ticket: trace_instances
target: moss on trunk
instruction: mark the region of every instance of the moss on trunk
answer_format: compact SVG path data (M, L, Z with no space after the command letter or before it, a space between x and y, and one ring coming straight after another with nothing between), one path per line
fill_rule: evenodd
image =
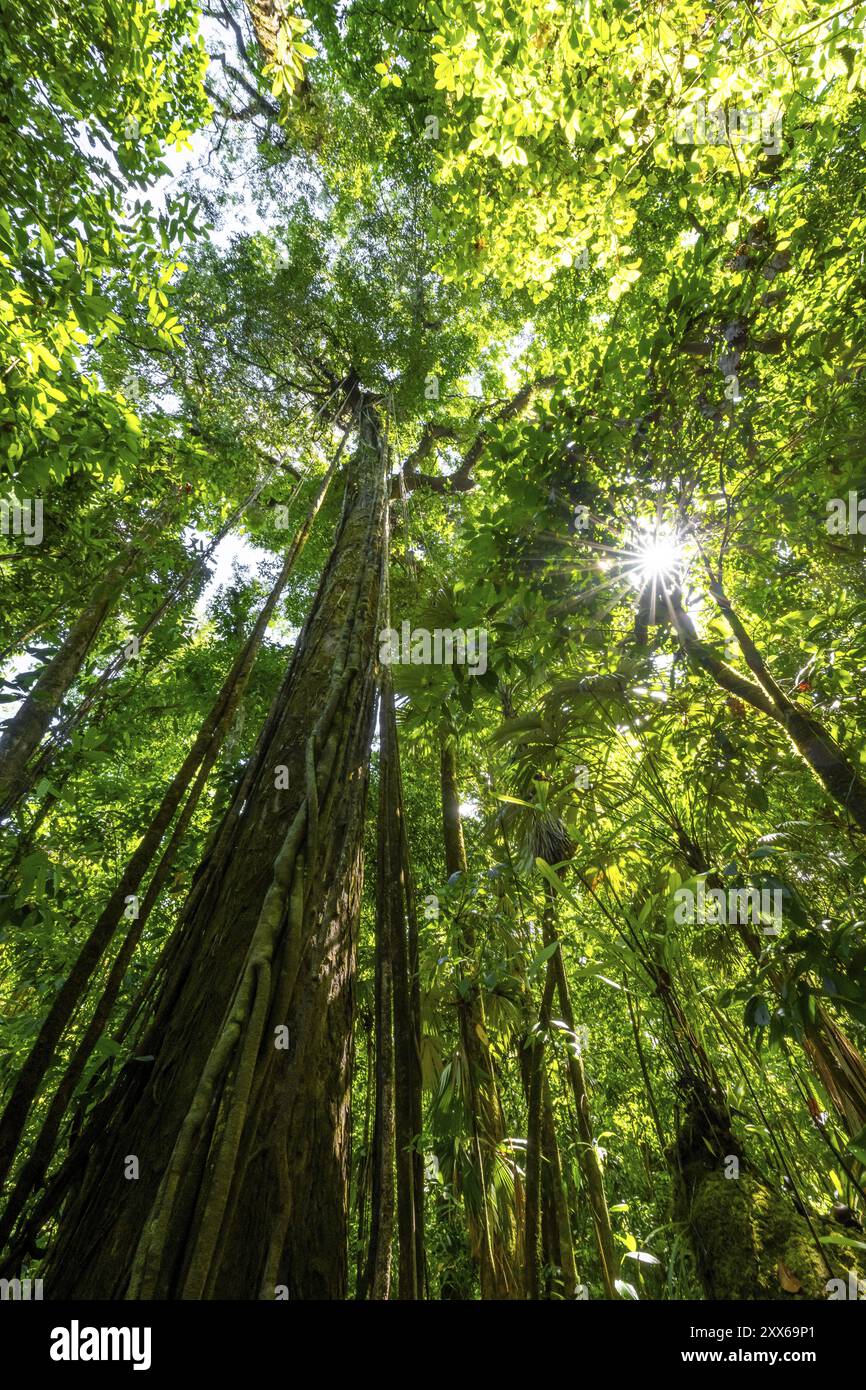
M676 1169L675 1215L687 1228L696 1261L697 1274L708 1299L716 1301L767 1300L778 1301L828 1299L828 1280L860 1268L854 1247L834 1244L822 1250L819 1237L841 1232L829 1218L812 1216L810 1222L794 1208L788 1195L775 1191L747 1162L722 1110L692 1104L671 1155ZM738 1176L725 1176L737 1171L731 1159L737 1160Z

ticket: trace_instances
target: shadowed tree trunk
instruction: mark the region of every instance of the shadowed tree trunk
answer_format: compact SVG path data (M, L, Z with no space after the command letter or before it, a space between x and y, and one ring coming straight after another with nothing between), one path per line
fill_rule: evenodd
M505 1128L487 1036L483 1004L476 985L467 995L459 997L457 1007L461 1044L466 1059L473 1132L473 1153L479 1168L479 1184L482 1195L481 1224L471 1220L473 1246L477 1249L482 1299L510 1299L520 1297L519 1277L515 1266L515 1219L510 1232L500 1232L496 1220L490 1221L489 1196L494 1165L502 1160L500 1151L505 1137ZM449 878L456 873L466 873L468 869L459 806L456 755L453 742L446 738L442 742L440 756L443 824L446 866ZM474 935L468 925L462 927L461 955L471 960L474 954Z
M550 1291L559 1297L574 1298L578 1282L568 1198L555 1125L551 1092L546 1070L541 1066L539 1167L540 1171L539 1214L535 1219L536 1229L540 1220L543 1263L556 1272L550 1280ZM538 1048L544 1045L544 1039L534 1039L534 1001L528 988L526 998L531 1018L523 1037L519 1055L521 1080L528 1113L524 1242L524 1289L527 1297L542 1296L530 1292L531 1277L529 1251L537 1249L529 1232L533 1217L530 1209L535 1179L531 1172L532 1160L533 1101L531 1093ZM545 1010L545 996L551 990L545 1013L548 1020L555 982L553 973L548 967L539 1017Z
M408 1030L410 1041L405 1048L408 1061L408 1125L415 1142L411 1155L412 1196L414 1205L415 1271L416 1298L423 1298L427 1293L425 1225L424 1157L420 1142L423 1124L422 1034L419 944L419 928L414 878L411 860L399 748L395 730L395 767L399 798L400 857L406 914L406 967L408 986Z
M55 998L16 1082L0 1121L0 1183L6 1180L23 1127L41 1082L54 1059L56 1049L124 915L128 899L134 898L173 818L197 771L204 768L195 801L218 755L246 686L270 621L332 481L346 438L345 433L315 498L286 555L282 569L248 637L231 668L180 769L167 788L157 810ZM38 1153L28 1163L27 1182L37 1181L44 1171L65 1106L101 1031L93 1031L100 1021L104 1024L120 989L121 979L116 964L94 1019L86 1031L46 1119L37 1144ZM171 846L164 855L120 954L121 969L130 957L148 917L160 885L168 873L179 837L176 829ZM0 1245L28 1193L20 1182L0 1225ZM181 817L188 822L195 808L193 797Z
M527 1111L526 1190L524 1241L524 1290L526 1299L537 1300L540 1296L538 1251L542 1197L542 1159L544 1140L545 1060L545 1046L556 982L555 975L548 962L536 1027L525 1042L529 1049ZM545 914L552 914L551 887L546 897Z
M675 1144L669 1154L675 1174L675 1216L686 1225L695 1254L698 1275L708 1300L754 1300L827 1299L827 1281L840 1270L859 1269L856 1251L835 1245L822 1248L818 1241L821 1234L842 1234L831 1222L820 1218L809 1220L795 1210L786 1195L773 1191L749 1163L731 1130L728 1110L705 1092L701 1097L693 1093Z
M552 1281L552 1291L567 1300L575 1297L578 1280L571 1223L558 1142L555 1128L552 1101L547 1076L543 1080L542 1109L542 1194L548 1214L550 1233L548 1240L548 1263L560 1271Z
M590 1208L598 1249L604 1287L608 1298L615 1299L619 1296L615 1286L619 1264L615 1247L600 1158L594 1140L591 1105L582 1058L577 1047L569 1045L567 1053L567 1072L575 1104L581 1173ZM575 1023L561 946L557 945L548 962L548 973L555 983L561 1017L569 1032L575 1036ZM548 908L543 917L545 947L557 942L554 913L548 895Z
M64 1211L59 1239L47 1262L45 1278L50 1297L227 1298L343 1299L347 1281L348 1135L355 936L362 877L362 830L375 695L380 592L386 556L385 503L386 457L373 404L358 391L359 439L335 543L306 624L239 791L191 891L179 928L181 942L139 1050L155 1060L120 1074L100 1133L89 1136L91 1153L82 1183ZM128 1154L139 1160L138 1181L123 1176Z
M370 1267L364 1287L372 1298L389 1296L377 1290L376 1269L383 1260L382 1244L387 1244L389 1261L394 1227L394 1177L396 1172L396 1225L398 1240L398 1290L401 1301L423 1297L422 1274L418 1259L416 1182L424 1179L417 1166L417 1140L420 1134L420 1043L412 1001L407 915L404 910L405 880L401 823L403 814L393 687L387 666L383 669L380 691L376 938L376 968L377 1124L374 1142L373 1207L370 1249Z
M386 830L382 861L383 889L388 892L389 938L393 1000L395 1090L395 1128L399 1257L399 1297L410 1301L423 1296L416 1233L418 1210L416 1186L420 1178L417 1145L420 1135L421 1086L419 1020L413 1008L411 974L411 945L407 931L409 915L407 897L409 867L403 853L404 815L394 694L389 669L383 671L380 701L380 772L383 788L382 808Z
M136 537L125 546L93 590L89 600L76 619L56 653L44 667L18 711L8 723L0 740L0 817L6 816L27 792L39 774L28 770L28 764L57 713L63 699L78 676L89 651L122 591L124 583L139 559L144 541L162 518L158 516L151 519Z
M383 881L383 863L386 852L385 818L380 815L378 829L375 984L375 1108L371 1162L371 1219L366 1268L358 1296L375 1300L387 1300L390 1294L395 1208L394 1152L394 1084L393 989L389 933L391 925L387 901L387 880Z

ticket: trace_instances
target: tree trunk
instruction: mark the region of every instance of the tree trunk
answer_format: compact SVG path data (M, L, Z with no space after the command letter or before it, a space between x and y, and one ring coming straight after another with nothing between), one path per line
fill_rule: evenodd
M387 463L372 402L358 391L359 441L335 544L285 678L239 791L190 894L180 926L181 944L140 1048L154 1063L125 1069L114 1089L111 1119L89 1138L91 1154L82 1185L63 1214L58 1242L48 1258L45 1279L51 1297L114 1298L341 1299L347 1284L348 1140L355 937L362 878L362 834L375 696L380 593L386 556L384 516ZM124 1155L139 1158L139 1180L124 1179Z
M467 1070L474 1156L478 1167L482 1206L480 1222L470 1216L470 1233L478 1261L482 1299L509 1299L521 1297L520 1283L516 1269L514 1242L516 1221L511 1213L511 1230L501 1231L497 1222L490 1220L489 1204L494 1164L503 1160L500 1152L505 1136L505 1128L488 1041L482 1000L476 986L467 997L459 996L457 1006L459 1032ZM443 823L446 869L449 876L468 870L459 806L456 755L453 742L444 737L441 747L440 760ZM464 925L459 949L462 956L471 961L474 956L474 935L468 925Z
M671 1155L675 1180L675 1216L687 1227L695 1254L698 1274L708 1300L790 1300L793 1293L802 1299L827 1299L827 1280L834 1276L836 1261L842 1271L860 1268L856 1250L836 1246L820 1247L818 1234L831 1234L832 1223L819 1219L811 1223L794 1209L788 1198L772 1190L750 1166L730 1128L730 1118L724 1106L717 1107L707 1095L692 1098Z
M566 1300L574 1299L576 1293L578 1278L570 1216L554 1122L553 1110L549 1084L546 1075L543 1082L542 1109L542 1156L543 1160L542 1185L549 1191L550 1218L555 1234L555 1246L551 1240L551 1265L558 1265L559 1277L553 1281L553 1290Z
M414 1214L416 1295L419 1299L426 1296L426 1269L424 1191L424 1158L420 1141L423 1125L423 1087L421 1057L422 1031L420 984L419 931L414 880L411 861L398 742L395 761L399 792L400 820L400 846L407 926L408 1015L411 1045L406 1048L411 1060L408 1082L411 1132L416 1139L411 1155Z
M773 678L747 631L718 584L711 583L710 590L734 633L747 664L755 676L756 681L741 675L701 642L690 618L675 594L670 601L670 613L683 649L695 664L710 673L719 685L772 719L784 729L794 746L831 797L841 805L846 814L861 831L866 831L866 783L847 755L818 720L800 709L785 695Z
M866 1125L866 1061L819 1002L814 1020L807 1022L804 1031L803 1048L810 1065L820 1080L843 1127L851 1139L858 1136ZM712 872L701 847L693 841L682 826L677 826L679 846L690 871L706 874L709 886L725 890L726 886L720 877ZM737 931L746 948L756 961L760 963L763 953L763 942L748 923L736 923ZM772 971L767 974L777 992L781 993L784 983L781 971Z
M382 813L383 788L380 782L380 810L378 829L375 971L375 1109L372 1156L371 1221L366 1272L360 1296L375 1300L387 1300L390 1294L395 1205L394 1161L394 1060L392 954L390 936L392 924L388 908L387 851L387 819Z
M453 744L446 737L442 743L440 754L443 829L446 869L449 878L456 873L466 873L468 869L460 812L459 793L457 787L457 776L456 755Z
M407 935L406 890L402 837L403 812L394 692L388 668L383 669L380 698L380 820L385 823L380 859L380 894L389 920L388 941L393 992L397 1214L399 1258L399 1299L412 1300L422 1297L417 1259L416 1222L416 1145L420 1135L419 1109L420 1095L420 1038L416 1033L410 977L410 953Z
M539 1010L537 1028L530 1033L527 1044L530 1048L527 1117L526 1182L524 1244L524 1280L525 1298L536 1301L540 1297L538 1249L542 1195L541 1167L542 1163L545 1078L545 1045L556 981L555 974L548 960ZM545 914L552 914L550 894L554 891L551 887L547 893Z
M608 1298L615 1299L619 1296L615 1286L619 1264L615 1248L600 1159L594 1141L591 1107L582 1058L575 1046L568 1046L567 1069L576 1111L580 1168L588 1199L599 1253L603 1284ZM549 959L548 968L555 981L562 1019L571 1034L575 1033L574 1017L561 949L560 944ZM543 919L545 947L558 940L551 911L547 910Z
M153 518L137 537L124 548L94 589L88 602L77 618L56 653L44 667L18 711L6 726L0 741L0 818L7 816L32 785L36 774L28 777L27 764L42 740L64 697L78 676L84 661L104 622L119 597L126 579L138 560L145 535L157 522Z
M245 689L267 627L328 490L345 441L345 435L315 499L284 560L282 570L258 616L249 637L236 658L179 771L169 785L156 812L55 998L16 1082L0 1122L0 1184L7 1177L23 1128L43 1077L54 1060L59 1043L123 917L129 897L134 897L188 788L202 763L213 766ZM156 895L150 888L136 924L129 933L134 947ZM88 1057L79 1050L78 1060L82 1070ZM6 1212L2 1228L5 1233L10 1214ZM40 1148L44 1151L48 1130L44 1141L40 1135ZM59 1123L62 1116L54 1114L52 1121ZM18 1192L12 1205L21 1200Z

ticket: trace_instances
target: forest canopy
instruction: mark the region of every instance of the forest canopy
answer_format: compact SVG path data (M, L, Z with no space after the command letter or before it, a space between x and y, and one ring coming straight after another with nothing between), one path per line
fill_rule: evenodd
M46 0L0 0L0 1183L0 1282L39 1280L49 1300L827 1300L866 1280L866 462L866 353L866 5L792 0L554 0L522 7L502 0Z

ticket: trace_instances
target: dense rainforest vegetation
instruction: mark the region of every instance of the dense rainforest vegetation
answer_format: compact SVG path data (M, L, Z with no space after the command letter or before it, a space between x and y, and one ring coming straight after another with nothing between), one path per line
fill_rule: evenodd
M0 585L0 1179L0 1277L42 1280L47 1299L815 1300L846 1296L866 1274L866 352L866 5L789 0L205 0L0 0Z

